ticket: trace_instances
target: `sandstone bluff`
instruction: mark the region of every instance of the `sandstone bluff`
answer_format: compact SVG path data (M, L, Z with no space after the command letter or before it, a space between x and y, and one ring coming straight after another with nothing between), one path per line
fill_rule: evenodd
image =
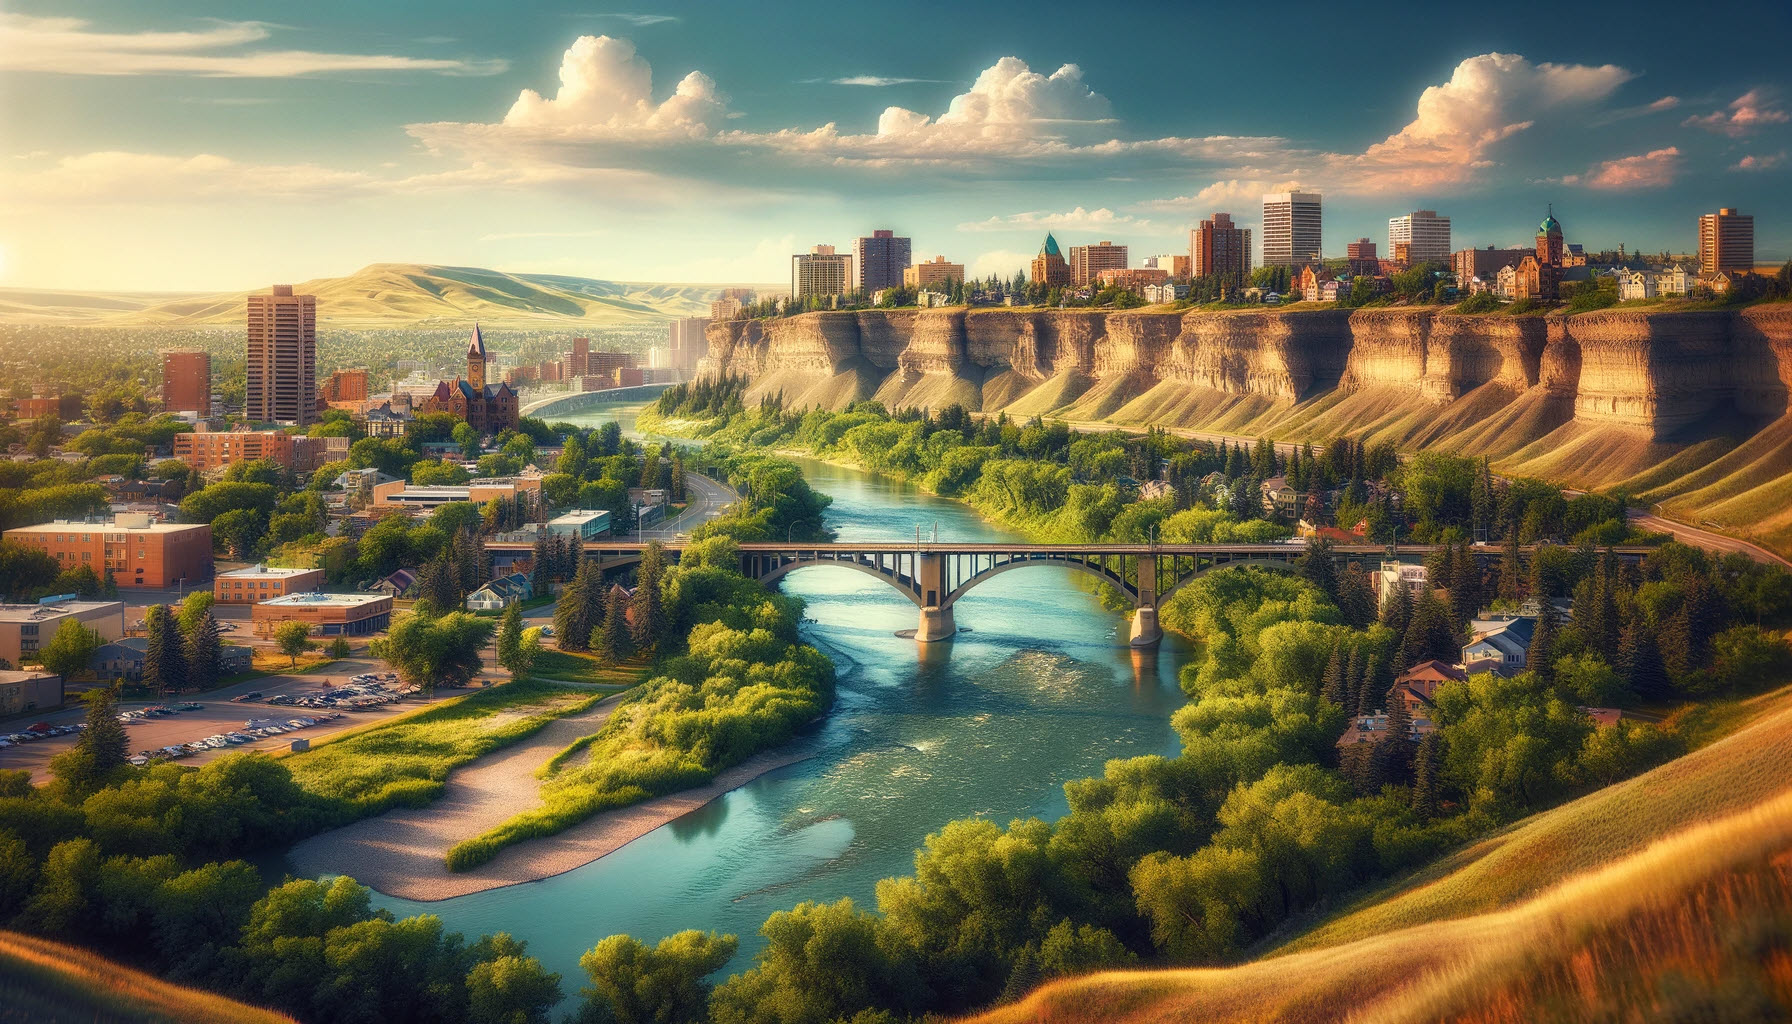
M1774 304L1733 311L1610 310L1576 315L1460 315L1432 309L1304 309L1220 311L956 310L838 312L711 324L704 370L749 377L752 397L781 393L788 408L837 408L872 397L888 405L938 408L958 402L971 410L1140 426L1158 425L1255 436L1320 440L1341 434L1491 457L1503 472L1536 475L1584 486L1622 486L1685 517L1722 523L1783 547L1792 539L1792 305Z

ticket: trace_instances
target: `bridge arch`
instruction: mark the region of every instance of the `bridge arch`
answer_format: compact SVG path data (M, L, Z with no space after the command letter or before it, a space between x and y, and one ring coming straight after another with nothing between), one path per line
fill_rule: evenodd
M757 577L759 583L770 586L786 575L797 570L813 567L834 567L850 569L875 578L887 584L907 598L918 607L922 607L922 598L903 577L898 578L873 566L853 560L817 559L808 559L786 563Z
M1236 560L1207 565L1180 579L1158 595L1158 605L1166 603L1182 588L1206 575L1219 570L1235 568L1258 568L1269 569L1292 574L1297 571L1293 561L1281 559L1259 558L1245 558Z
M1085 573L1103 582L1115 586L1132 597L1137 598L1137 588L1116 572L1095 566L1083 561L1058 558L1040 559L1015 559L978 572L967 579L947 594L941 604L944 608L952 606L971 589L993 577L1014 569L1043 566L1065 568Z

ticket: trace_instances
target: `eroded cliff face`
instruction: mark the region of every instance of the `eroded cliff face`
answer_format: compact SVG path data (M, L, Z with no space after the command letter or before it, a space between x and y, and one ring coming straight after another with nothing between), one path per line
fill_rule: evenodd
M768 321L711 324L705 371L745 375L754 395L781 392L792 404L834 407L874 395L889 404L933 407L956 401L976 410L1102 418L1148 392L1175 418L1199 419L1215 400L1166 401L1180 394L1247 397L1259 431L1336 391L1379 397L1380 407L1401 413L1434 408L1438 420L1486 418L1502 403L1545 403L1561 412L1535 418L1539 437L1571 418L1582 425L1623 427L1662 441L1759 424L1786 414L1792 387L1792 308L1769 306L1741 311L1667 312L1611 310L1573 316L1464 316L1427 309L1271 309L1240 311L922 310L819 313Z

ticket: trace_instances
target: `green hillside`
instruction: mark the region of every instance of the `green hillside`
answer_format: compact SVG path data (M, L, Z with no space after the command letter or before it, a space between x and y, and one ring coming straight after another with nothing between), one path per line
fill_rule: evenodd
M293 1018L197 989L174 985L79 948L13 932L0 931L0 1024L234 1024L293 1024Z

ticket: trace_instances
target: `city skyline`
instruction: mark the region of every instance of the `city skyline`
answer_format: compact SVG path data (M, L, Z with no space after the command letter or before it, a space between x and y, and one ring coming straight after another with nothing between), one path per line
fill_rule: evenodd
M81 289L242 289L344 274L373 262L420 262L639 281L780 282L792 256L821 241L849 251L853 239L881 226L982 276L1025 269L1048 230L1067 248L1109 238L1136 254L1183 251L1197 222L1227 211L1262 244L1261 195L1306 190L1325 196L1324 255L1338 257L1355 237L1385 238L1388 219L1426 208L1452 219L1453 247L1524 246L1539 210L1550 202L1586 246L1695 252L1699 216L1727 206L1754 214L1757 258L1770 263L1792 256L1792 201L1782 188L1792 139L1785 74L1772 54L1792 15L1765 3L1740 11L1720 64L1700 68L1647 17L1597 20L1570 32L1578 17L1541 6L1496 23L1446 12L1421 29L1370 18L1341 19L1322 33L1263 33L1247 11L1202 12L1198 28L1228 43L1188 62L1185 39L1148 29L1154 18L1186 16L1173 5L1129 12L1139 29L1064 38L1049 3L977 37L849 17L827 25L698 3L623 11L544 6L495 22L473 6L312 9L278 24L243 19L237 8L194 0L149 11L113 1L52 5L33 0L0 17L0 82L8 110L0 183L13 201L0 217L0 286ZM1284 80L1240 75L1273 59L1311 70ZM1356 75L1366 52L1403 52L1398 69ZM268 218L286 224L279 247L262 244ZM772 46L797 60L763 61Z

